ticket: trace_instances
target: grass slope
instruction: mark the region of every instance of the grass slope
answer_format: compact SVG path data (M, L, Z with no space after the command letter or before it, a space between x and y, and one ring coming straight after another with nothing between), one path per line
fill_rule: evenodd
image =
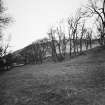
M4 73L4 74L0 75L0 105L104 105L105 103L105 46L101 46L103 47L99 47L86 51L88 52L84 52L84 55L79 56L76 58L69 60L71 61L66 61L61 63L51 64L51 63L39 65L27 65L22 67L18 67L13 69L10 71Z

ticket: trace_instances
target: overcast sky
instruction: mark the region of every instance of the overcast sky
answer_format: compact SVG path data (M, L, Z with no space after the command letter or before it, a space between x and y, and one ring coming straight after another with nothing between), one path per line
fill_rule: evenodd
M13 35L12 36L11 39L11 45L12 45L11 49L14 50L20 49L26 46L32 42L40 38L47 36L48 28L49 30L50 26L61 20L62 18L65 19L69 16L76 11L77 7L78 8L88 0L4 0L5 2L6 7L8 7L8 11L10 15L14 18L15 22L9 27L9 34Z

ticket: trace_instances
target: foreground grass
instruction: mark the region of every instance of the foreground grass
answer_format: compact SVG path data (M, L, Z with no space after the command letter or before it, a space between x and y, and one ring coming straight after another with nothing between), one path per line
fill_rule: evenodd
M37 65L29 65L21 67L14 68L13 70L6 72L5 73L0 75L0 105L104 105L105 103L105 51L105 47L98 47L87 52L83 55L73 59L69 61L66 61L62 63L50 64L52 63L47 64Z

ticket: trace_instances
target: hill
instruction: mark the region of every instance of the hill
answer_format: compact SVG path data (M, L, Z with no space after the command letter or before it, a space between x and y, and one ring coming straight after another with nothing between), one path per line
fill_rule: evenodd
M97 47L87 51L82 55L68 61L67 61L60 63L50 63L39 65L28 65L20 67L15 68L10 71L5 72L4 74L0 75L0 105L70 105L68 104L75 105L104 105L105 103L105 46L100 46L102 47Z

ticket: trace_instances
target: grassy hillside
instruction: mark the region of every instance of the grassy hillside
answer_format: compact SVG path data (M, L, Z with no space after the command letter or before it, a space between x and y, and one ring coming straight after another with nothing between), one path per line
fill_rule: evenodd
M60 63L50 63L39 65L28 65L20 67L15 68L10 71L6 72L5 73L0 75L0 105L104 105L105 103L105 46L101 46L103 47L97 47L93 49L87 51L82 55L68 61L67 61Z

